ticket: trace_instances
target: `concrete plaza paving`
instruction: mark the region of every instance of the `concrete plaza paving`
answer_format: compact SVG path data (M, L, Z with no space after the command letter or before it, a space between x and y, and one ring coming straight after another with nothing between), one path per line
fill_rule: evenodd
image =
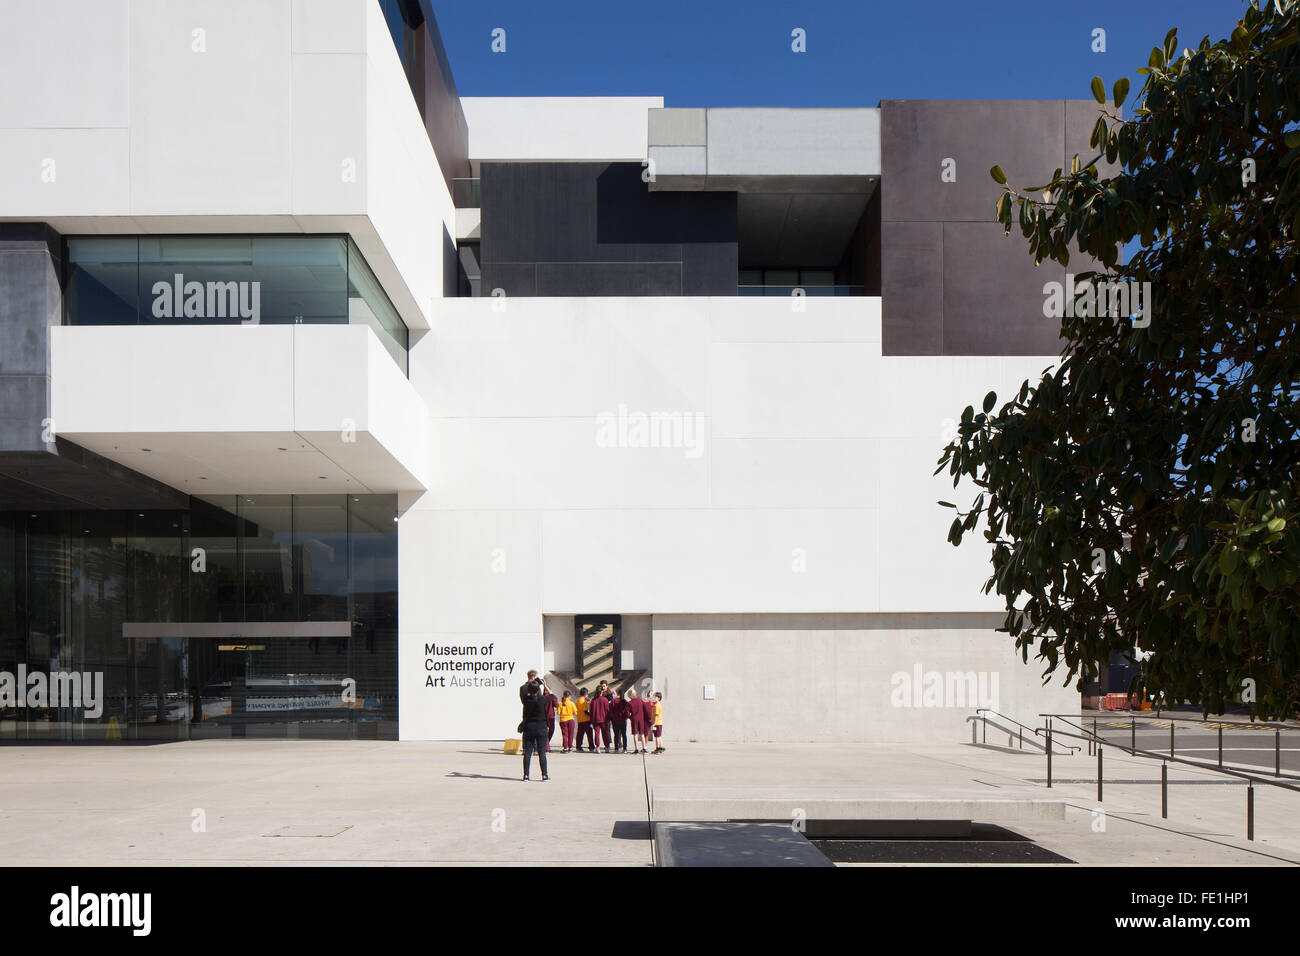
M1096 802L1095 759L1082 753L1054 759L1055 787L1044 787L1045 759L1041 753L959 744L940 746L674 744L664 756L551 754L551 781L520 781L520 759L486 743L348 742L225 740L145 746L4 746L0 750L0 858L8 865L527 864L651 865L651 844L646 838L647 792L675 793L723 788L810 802L839 794L880 801L1064 801L1063 820L1029 813L1004 824L1081 865L1281 865L1300 862L1300 794L1256 787L1256 841L1245 840L1245 787L1206 771L1170 767L1169 819L1160 819L1159 763L1106 749L1104 804Z

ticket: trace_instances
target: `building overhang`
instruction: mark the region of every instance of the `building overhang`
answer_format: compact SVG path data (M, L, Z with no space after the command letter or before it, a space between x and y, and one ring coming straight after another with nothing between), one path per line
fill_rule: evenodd
M59 436L187 494L314 493L417 493L426 490L428 413L423 401L369 327L345 325L295 325L291 326L58 327L51 330L52 414Z

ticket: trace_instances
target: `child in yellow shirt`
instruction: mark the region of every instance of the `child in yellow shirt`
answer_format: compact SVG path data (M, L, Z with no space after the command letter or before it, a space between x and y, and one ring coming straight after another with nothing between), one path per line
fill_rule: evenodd
M656 743L656 747L653 753L658 754L665 752L666 748L662 744L663 720L662 692L654 692L655 702L653 710L653 736Z
M571 693L566 689L556 710L562 733L562 752L567 753L572 751L575 735L576 718L578 711L578 706L571 698Z

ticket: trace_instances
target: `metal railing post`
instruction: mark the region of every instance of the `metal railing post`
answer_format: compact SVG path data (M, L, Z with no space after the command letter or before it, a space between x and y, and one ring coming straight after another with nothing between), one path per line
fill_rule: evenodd
M1254 795L1253 782L1248 782L1247 803L1247 840L1254 841Z
M1099 803L1103 801L1103 750L1100 744L1097 748L1097 799Z
M1131 746L1130 751L1131 755L1135 755L1136 747L1136 723L1135 718L1131 718Z
M1023 750L1023 727L1018 728L1019 744L1019 749Z
M1093 723L1093 735L1095 743L1094 745L1100 750L1100 742L1097 738L1098 726L1098 722L1096 718L1094 718Z
M983 716L982 739L981 743L986 744L987 742L987 712Z
M1161 812L1162 818L1167 819L1168 813L1168 794L1167 790L1168 784L1168 764L1162 762L1161 788L1162 802L1162 807Z
M1046 731L1047 749L1047 773L1046 784L1047 788L1051 788L1052 784L1052 732L1049 719L1049 722Z
M1223 763L1223 728L1221 724L1218 728L1218 766L1222 767Z
M1170 755L1171 757L1175 756L1175 737L1174 739L1175 726L1171 719L1170 730Z
M1280 777L1280 730L1275 730L1275 776Z

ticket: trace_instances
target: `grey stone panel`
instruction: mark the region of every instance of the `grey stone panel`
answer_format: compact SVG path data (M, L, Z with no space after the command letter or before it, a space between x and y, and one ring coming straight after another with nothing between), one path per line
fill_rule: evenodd
M1090 159L1087 143L1099 105L1083 101L890 101L882 101L882 151L885 184L881 198L883 347L885 354L1058 355L1060 350L1059 323L1042 316L1045 282L1062 279L1065 270L1049 262L1035 268L1025 241L1016 229L1007 237L993 220L995 203L1002 190L989 176L989 167L1000 164L1012 186L1025 187L1047 183L1056 167L1067 168L1075 151ZM917 266L912 237L923 234L922 223L941 226L939 274ZM944 159L955 160L955 182L942 182ZM1078 256L1070 271L1079 272L1094 267L1092 261ZM1102 163L1101 175L1111 175L1114 167Z
M737 203L735 194L650 192L638 163L484 163L481 249L484 293L498 285L511 294L560 296L681 295L687 285L697 294L734 295L736 288ZM566 263L573 268L553 268Z
M943 227L941 223L885 221L880 224L883 355L941 355L943 310L942 283Z
M680 262L606 262L602 263L538 263L537 268L537 296L672 296L682 294L682 267Z
M1042 185L1061 163L1065 150L1065 101L882 101L882 161L889 188L883 198L882 215L885 220L918 221L991 221L1001 188L991 179L989 169L1000 164L1012 186ZM955 159L956 181L944 182L941 178L945 159Z
M697 178L705 176L707 169L706 151L704 147L686 146L651 146L648 151L649 158L654 164L656 180L660 177L686 177Z
M1027 251L1026 241L1017 230L1007 237L997 223L946 222L943 226L942 281L942 355L1056 355L1060 352L1059 319L1043 317L1043 285L1050 281L1063 281L1065 270L1050 261L1036 267Z
M1064 170L1068 170L1070 161L1075 153L1079 154L1082 163L1099 154L1089 144L1092 130L1097 120L1102 114L1103 107L1094 101L1071 100L1066 102L1065 139L1062 161L1058 165ZM1098 174L1103 178L1114 176L1119 170L1119 163L1107 163L1103 158L1098 164Z
M51 323L51 314L58 311L57 287L52 301L50 285L55 279L56 261L43 249L0 248L0 376L15 374L42 374L47 371L48 355L48 328Z
M735 296L738 290L738 247L735 242L697 243L689 247L689 253L682 262L680 294L686 296Z
M45 448L39 439L49 412L49 327L62 321L61 268L61 238L44 223L0 223L0 450L34 451Z
M537 296L537 263L528 263L483 263L481 267L481 295L488 296L496 289L503 289L507 296Z
M718 108L708 110L708 172L709 176L786 175L873 176L881 173L880 109L788 109Z
M666 108L648 110L648 142L650 146L705 146L707 141L706 109L701 108Z

